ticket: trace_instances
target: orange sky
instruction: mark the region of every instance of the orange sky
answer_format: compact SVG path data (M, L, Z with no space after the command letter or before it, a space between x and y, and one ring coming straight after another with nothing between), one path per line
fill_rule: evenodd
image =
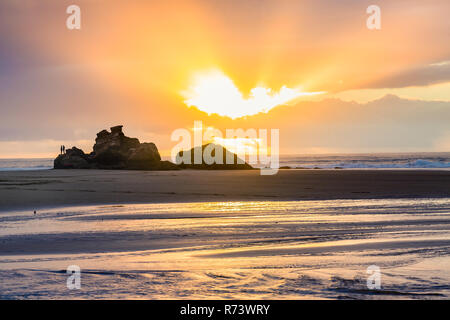
M180 127L191 128L194 120L202 120L206 125L224 129L229 127L280 128L282 153L309 152L427 151L446 151L450 135L444 121L449 120L450 82L450 22L447 17L450 7L449 1L376 1L382 11L382 30L367 30L366 1L259 1L253 0L127 1L85 0L77 1L82 13L82 30L67 30L65 9L72 1L22 1L4 0L0 6L0 82L0 105L3 116L0 120L0 157L29 156L52 156L60 144L78 144L90 149L96 132L116 124L123 124L127 134L153 141L166 154L174 143L169 141L171 132ZM216 69L231 80L244 99L249 97L251 89L257 87L271 88L275 93L283 86L309 92L319 91L328 93L289 102L290 112L283 105L268 112L270 122L262 115L236 120L206 114L186 106L184 93L192 84L194 74ZM367 116L373 113L369 107L364 113L364 105L387 95L394 94L405 99L422 101L420 107L389 105L396 99L382 99L385 115L373 123L374 129L367 126ZM417 124L408 114L413 108L419 116L423 109L431 110L424 122ZM351 100L360 103L362 111L357 111L359 118L355 119ZM387 132L400 135L399 139L377 138ZM337 114L354 120L337 122L331 115ZM336 130L334 136L342 139L330 139L330 130ZM443 105L429 104L435 101L443 101ZM360 136L350 133L355 129L359 130Z

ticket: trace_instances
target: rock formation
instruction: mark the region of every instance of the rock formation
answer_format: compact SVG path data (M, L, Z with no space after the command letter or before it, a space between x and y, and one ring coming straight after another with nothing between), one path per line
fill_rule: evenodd
M221 146L212 144L208 144L201 147L201 153L205 152L213 160L217 149L222 155L223 159L222 164L218 163L205 162L202 155L202 164L194 164L194 156L195 152L199 147L186 152L191 155L191 164L183 163L177 165L167 161L162 161L155 143L140 143L138 139L125 136L120 125L111 128L111 132L104 130L98 133L93 148L93 152L86 154L82 150L75 147L66 150L66 154L60 154L54 161L54 169L116 169L139 170L176 170L185 168L194 169L204 169L208 170L213 169L253 169L250 165L238 158L236 154L231 153ZM182 158L184 153L182 150L177 156ZM233 160L227 162L227 158Z
M60 154L54 161L54 168L57 169L69 168L80 169L87 169L92 167L90 156L84 153L83 150L73 147L72 149L68 149L65 154Z
M111 128L111 132L104 130L98 133L92 153L86 154L81 150L75 147L67 150L65 154L59 155L54 161L54 169L120 169L143 170L173 170L180 169L174 164L167 161L162 161L155 143L140 143L138 139L126 137L122 131L122 126L116 126Z
M254 168L240 158L235 154L230 152L220 145L209 143L200 147L193 148L188 151L182 151L178 153L176 162L179 163L180 168L208 170L246 170ZM194 163L196 151L201 157L201 163L196 164ZM190 163L182 162L183 156L186 156ZM222 161L216 161L216 151L222 154L217 154L217 159L222 158Z

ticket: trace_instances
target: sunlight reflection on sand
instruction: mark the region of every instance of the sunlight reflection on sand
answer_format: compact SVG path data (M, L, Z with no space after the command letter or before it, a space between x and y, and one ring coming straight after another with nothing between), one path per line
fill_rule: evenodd
M430 298L449 297L448 275L450 244L450 199L384 199L380 200L349 200L266 202L222 202L75 207L47 210L34 217L28 212L14 212L1 214L0 243L0 274L2 294L6 297L15 297L26 292L34 297L115 298L291 298ZM67 292L64 286L65 273L57 271L66 269L69 264L78 264L83 271L83 290ZM367 292L365 268L373 264L380 266L383 276L383 291ZM51 291L41 294L48 283L53 283ZM18 287L16 281L24 285Z

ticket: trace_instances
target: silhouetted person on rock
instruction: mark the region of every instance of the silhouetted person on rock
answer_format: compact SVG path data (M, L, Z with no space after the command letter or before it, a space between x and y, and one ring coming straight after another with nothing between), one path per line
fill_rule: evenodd
M63 152L63 147L61 144L60 149L60 154L64 153Z
M63 154L65 154L65 146L64 145L62 146Z

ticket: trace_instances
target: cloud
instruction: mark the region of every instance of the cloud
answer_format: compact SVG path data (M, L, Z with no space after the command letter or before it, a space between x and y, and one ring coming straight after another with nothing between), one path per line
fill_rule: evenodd
M363 89L342 91L329 96L346 101L355 101L359 103L365 103L379 99L389 94L398 96L402 98L411 100L434 101L450 101L450 82L441 83L427 86L417 86L398 88L379 88Z
M390 76L385 77L369 85L368 87L375 88L400 88L414 86L426 86L441 83L450 82L450 61L442 61L406 70Z
M378 100L366 103L347 102L337 99L327 99L322 101L310 102L303 101L291 106L282 106L275 108L267 114L260 114L244 120L235 120L234 127L251 128L280 128L280 149L282 153L297 153L306 150L335 150L335 152L381 152L448 151L448 125L450 121L450 102L407 100L392 95L388 95ZM204 121L205 125L217 125L208 121Z
M289 88L283 85L278 93L269 88L261 87L252 88L248 98L245 98L233 81L219 70L214 70L209 72L196 75L190 88L182 93L186 99L184 102L189 106L194 106L201 110L210 114L216 114L233 118L237 118L256 114L262 112L266 113L275 107L286 103L300 97L321 94L324 92L303 92L297 88Z

